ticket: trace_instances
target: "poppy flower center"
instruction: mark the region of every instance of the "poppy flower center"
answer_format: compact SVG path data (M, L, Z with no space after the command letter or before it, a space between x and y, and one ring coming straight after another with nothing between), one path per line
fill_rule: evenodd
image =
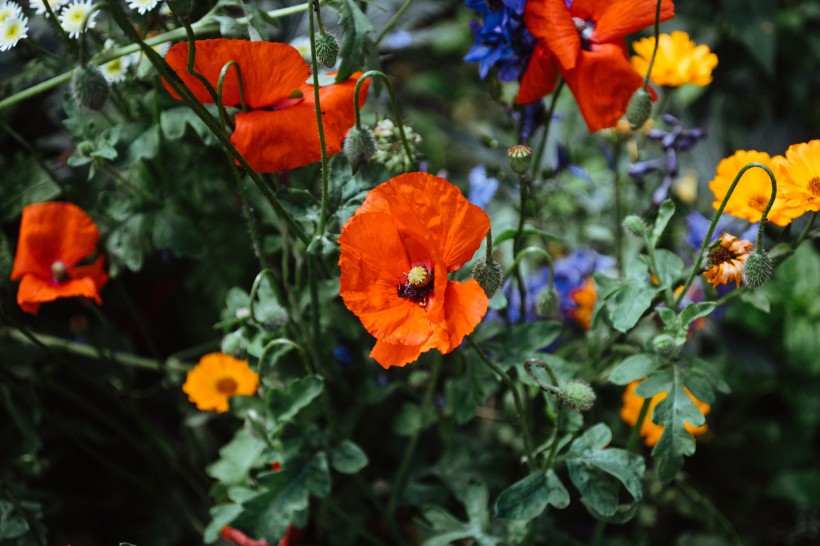
M582 50L591 51L592 36L595 29L594 21L582 19L578 17L573 17L572 20L578 32L581 39L581 44Z
M67 281L68 279L67 267L62 261L57 261L52 264L51 269L51 274L52 278L55 282L60 283Z
M233 378L227 377L219 380L216 384L216 390L221 394L227 395L229 396L234 394L238 388L238 384Z
M433 274L426 267L418 265L413 267L410 271L404 274L402 281L398 286L397 292L398 296L413 301L423 307L427 305L428 298L433 289Z
M813 196L820 196L820 177L814 176L816 177L811 178L808 184L808 188L810 192L811 192Z

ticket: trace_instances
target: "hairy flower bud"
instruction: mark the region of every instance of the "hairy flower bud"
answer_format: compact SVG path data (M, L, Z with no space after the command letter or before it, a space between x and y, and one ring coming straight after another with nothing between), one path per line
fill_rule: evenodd
M672 353L676 346L674 338L668 334L659 334L652 339L651 343L653 348L656 353L664 355L668 355Z
M80 66L75 69L72 75L70 86L73 97L81 106L91 110L100 110L106 103L109 93L109 86L103 75L95 68L88 66Z
M752 289L756 289L764 284L772 277L773 271L773 266L771 260L766 252L756 249L750 253L746 261L742 275L743 282Z
M651 97L645 89L639 88L632 96L628 104L626 114L626 118L630 125L631 129L636 130L643 126L650 116L652 111Z
M372 131L367 128L358 128L354 125L348 132L343 144L343 149L345 154L353 167L354 171L370 160L376 149L376 143Z
M647 227L643 220L639 216L635 215L630 215L623 219L623 225L626 230L630 233L636 237L643 237L646 233Z
M531 164L532 148L522 145L514 145L508 149L507 153L508 163L513 171L520 175L527 173Z
M538 315L545 318L550 316L556 308L559 301L559 297L555 290L548 288L546 288L537 294L535 308Z
M472 276L482 288L490 299L501 286L503 278L502 266L494 259L490 256L489 261L483 258L477 261L474 266L472 272Z
M339 43L337 37L326 28L323 28L315 34L315 46L318 61L330 68L335 65L339 51Z
M571 380L560 385L557 394L558 398L565 404L573 409L580 411L586 411L592 408L597 397L593 389L585 382L581 380Z

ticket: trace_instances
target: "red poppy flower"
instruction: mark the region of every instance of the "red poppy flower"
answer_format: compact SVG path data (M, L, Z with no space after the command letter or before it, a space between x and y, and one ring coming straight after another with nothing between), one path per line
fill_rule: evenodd
M631 96L643 84L643 79L630 65L624 36L653 24L655 19L656 0L574 0L569 8L564 0L533 0L526 3L524 18L527 27L538 40L536 52L522 78L517 103L533 102L552 90L557 77L556 66L574 95L590 131L612 127L625 112ZM664 21L674 16L673 0L662 0L660 20Z
M231 142L255 171L266 173L293 169L322 159L316 118L313 86L305 83L311 69L294 47L283 43L224 39L196 40L195 69L216 89L220 73L227 62L235 61L241 72L244 96L248 111L235 114L235 130L230 137ZM343 82L322 87L319 91L327 153L331 155L341 151L343 139L355 120L353 100L355 85L360 73L356 73ZM201 81L187 71L188 43L172 45L165 59L196 97L203 103L214 103L213 99ZM237 71L230 68L223 80L222 102L226 106L239 107L242 103ZM360 108L366 99L369 80L363 84L360 94ZM166 88L176 99L180 98L165 81ZM302 96L292 98L297 89Z
M18 245L11 277L12 281L21 279L18 291L17 301L23 311L36 314L41 303L52 301L59 298L79 296L92 299L97 303L101 303L99 291L109 278L103 269L104 258L100 256L90 264L81 263L96 254L99 235L97 228L90 217L80 208L70 203L48 202L26 206L23 210Z
M487 309L489 299L473 278L463 283L448 280L448 273L456 270L469 260L480 245L490 226L488 217L480 208L469 203L460 190L444 179L424 173L408 173L393 178L370 191L363 204L343 228L339 238L341 278L340 293L346 306L357 315L366 329L378 341L369 355L386 368L404 365L417 359L421 353L436 348L444 354L454 350L482 319Z

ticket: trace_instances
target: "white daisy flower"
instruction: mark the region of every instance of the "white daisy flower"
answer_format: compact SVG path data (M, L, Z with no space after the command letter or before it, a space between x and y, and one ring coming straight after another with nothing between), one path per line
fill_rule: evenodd
M133 10L137 10L141 15L153 9L158 5L160 0L128 0L128 7Z
M0 24L0 51L6 51L16 46L19 40L27 37L28 27L28 19L22 13L6 16Z
M65 4L69 0L29 0L29 5L31 9L34 9L37 15L47 15L46 2L51 7L53 12L56 14L61 6Z
M95 18L98 12L94 12L87 22L85 29L83 27L83 23L87 15L94 6L92 0L76 0L63 9L59 17L62 28L69 33L70 38L78 38L83 31L95 27L96 23Z
M2 23L8 19L14 17L19 18L23 17L22 11L19 5L13 2L4 1L0 3L0 23Z
M299 36L291 40L289 44L297 50L306 62L311 62L311 56L310 41L309 37L305 36Z
M125 80L130 62L130 56L124 56L112 60L102 65L98 68L108 83L112 84L121 82Z

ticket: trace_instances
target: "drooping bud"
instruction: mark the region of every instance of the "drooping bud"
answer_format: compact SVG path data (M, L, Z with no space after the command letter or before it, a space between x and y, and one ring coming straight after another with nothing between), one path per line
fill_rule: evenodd
M502 285L503 275L502 267L491 255L488 260L484 258L478 260L475 264L472 271L472 276L484 290L489 299L492 297Z
M530 147L522 145L514 145L508 149L507 154L508 163L513 171L520 175L527 173L530 167L531 162L532 150Z
M626 118L630 125L631 129L636 130L643 126L650 116L652 111L652 106L650 94L644 88L639 88L632 96L628 104L626 114Z
M571 380L560 385L557 394L558 398L565 404L573 409L580 411L586 411L592 408L597 397L593 389L585 382L581 380Z
M771 260L766 252L756 249L750 253L746 261L742 275L743 282L748 286L753 289L760 287L771 279L773 272L773 266Z
M335 65L339 51L339 43L336 36L325 27L315 33L315 46L318 61L325 65L326 67L331 68Z
M88 66L80 66L75 69L72 75L70 87L74 99L82 106L90 110L100 110L106 103L109 93L109 86L104 76L95 68Z
M539 316L545 318L550 316L556 308L560 298L554 289L546 288L537 294L535 306L536 311Z
M656 336L651 340L652 347L656 353L663 355L670 355L674 350L676 346L675 339L671 335L663 333Z
M354 125L348 132L343 144L344 152L355 171L364 164L372 157L376 150L376 146L374 136L371 130L365 127L360 129Z
M640 238L646 234L647 228L646 224L639 216L635 215L630 215L623 219L623 225L626 230L633 235Z

